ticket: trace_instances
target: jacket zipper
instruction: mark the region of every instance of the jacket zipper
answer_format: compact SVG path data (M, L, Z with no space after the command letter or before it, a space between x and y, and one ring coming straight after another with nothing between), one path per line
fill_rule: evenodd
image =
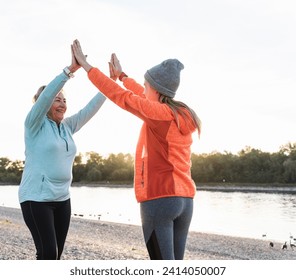
M142 169L141 176L142 178L141 183L142 187L144 187L144 160L143 158L142 165Z
M69 151L68 142L67 141L61 134L60 126L58 125L57 125L59 133L59 136L65 141L66 147L66 151L68 152Z

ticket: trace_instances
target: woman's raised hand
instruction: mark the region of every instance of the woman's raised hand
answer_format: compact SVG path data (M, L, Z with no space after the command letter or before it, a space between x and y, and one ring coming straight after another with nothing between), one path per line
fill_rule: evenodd
M77 39L73 41L72 48L75 58L78 64L82 67L88 72L92 67L87 61L86 58L88 56L84 55L84 54L81 47L80 43Z
M73 47L71 44L71 57L72 55L71 65L69 66L69 70L73 73L75 72L81 67L77 60L76 60L73 49Z
M112 53L111 57L111 61L109 63L109 69L112 68L112 74L118 78L121 75L122 71L123 73L122 68L118 59L115 53ZM111 70L110 73L111 75Z
M110 78L114 80L115 81L116 81L118 77L117 76L115 73L114 67L112 63L110 62L108 62L109 66L109 72Z

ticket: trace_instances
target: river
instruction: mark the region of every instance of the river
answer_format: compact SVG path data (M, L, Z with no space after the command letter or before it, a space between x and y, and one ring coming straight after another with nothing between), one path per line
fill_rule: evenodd
M194 203L194 213L190 229L191 231L195 231L235 236L246 237L284 242L285 241L289 242L290 235L296 237L296 195L291 193L279 192L270 193L262 192L250 192L230 191L232 192L199 190L196 195ZM135 199L134 193L132 188L91 187L83 186L81 187L71 187L72 215L77 217L137 225L141 225L139 210L139 205ZM17 194L18 186L8 186L0 186L0 206L19 208Z

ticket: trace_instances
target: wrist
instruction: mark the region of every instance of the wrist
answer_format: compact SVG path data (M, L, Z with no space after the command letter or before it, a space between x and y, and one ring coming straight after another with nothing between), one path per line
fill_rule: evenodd
M121 72L121 73L118 78L119 78L120 81L124 81L122 80L128 77L124 72Z
M68 66L68 68L70 71L70 72L74 74L81 66L78 64L70 64L72 65Z
M74 69L69 68L72 66L68 67L68 66L63 69L64 74L68 76L69 78L73 78L74 76L73 71L72 70Z
M88 73L90 70L91 69L93 68L91 65L86 62L82 64L81 63L82 68Z

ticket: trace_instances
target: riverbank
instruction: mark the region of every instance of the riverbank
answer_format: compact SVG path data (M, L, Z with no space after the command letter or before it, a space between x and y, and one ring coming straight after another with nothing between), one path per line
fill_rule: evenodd
M201 190L204 191L211 191L234 192L254 192L277 193L285 193L296 194L296 185L292 184L256 184L252 183L248 184L244 183L233 184L229 183L214 183L210 184L197 184L197 191ZM91 187L99 187L122 188L133 188L133 183L115 183L105 182L91 183L87 182L83 183L77 182L72 183L72 187L80 187L84 186Z
M82 219L73 217L71 223L62 259L69 260L149 260L143 239L141 227L137 226L106 222ZM282 244L275 242L273 247L269 246L270 241L226 236L196 232L189 233L185 256L186 260L296 260L296 250L293 251L289 246L287 250L282 250ZM20 209L4 207L0 207L0 260L33 260L35 257L35 251L31 236L23 221Z
M253 184L243 184L239 185L225 184L226 185L222 184L218 185L198 185L197 187L197 191L201 190L210 191L231 192L245 192L276 193L281 193L296 194L296 186L292 185L285 185L277 184L273 185L257 184L251 185Z
M230 183L222 182L220 183L196 183L197 190L216 191L228 191L232 192L236 191L247 192L263 192L284 193L296 193L296 185L294 184L272 183L268 184L250 183ZM74 182L70 185L73 187L80 187L84 186L91 187L97 187L120 188L133 188L133 182L109 182L103 181L105 182ZM17 184L0 182L0 186L15 185L19 185Z

